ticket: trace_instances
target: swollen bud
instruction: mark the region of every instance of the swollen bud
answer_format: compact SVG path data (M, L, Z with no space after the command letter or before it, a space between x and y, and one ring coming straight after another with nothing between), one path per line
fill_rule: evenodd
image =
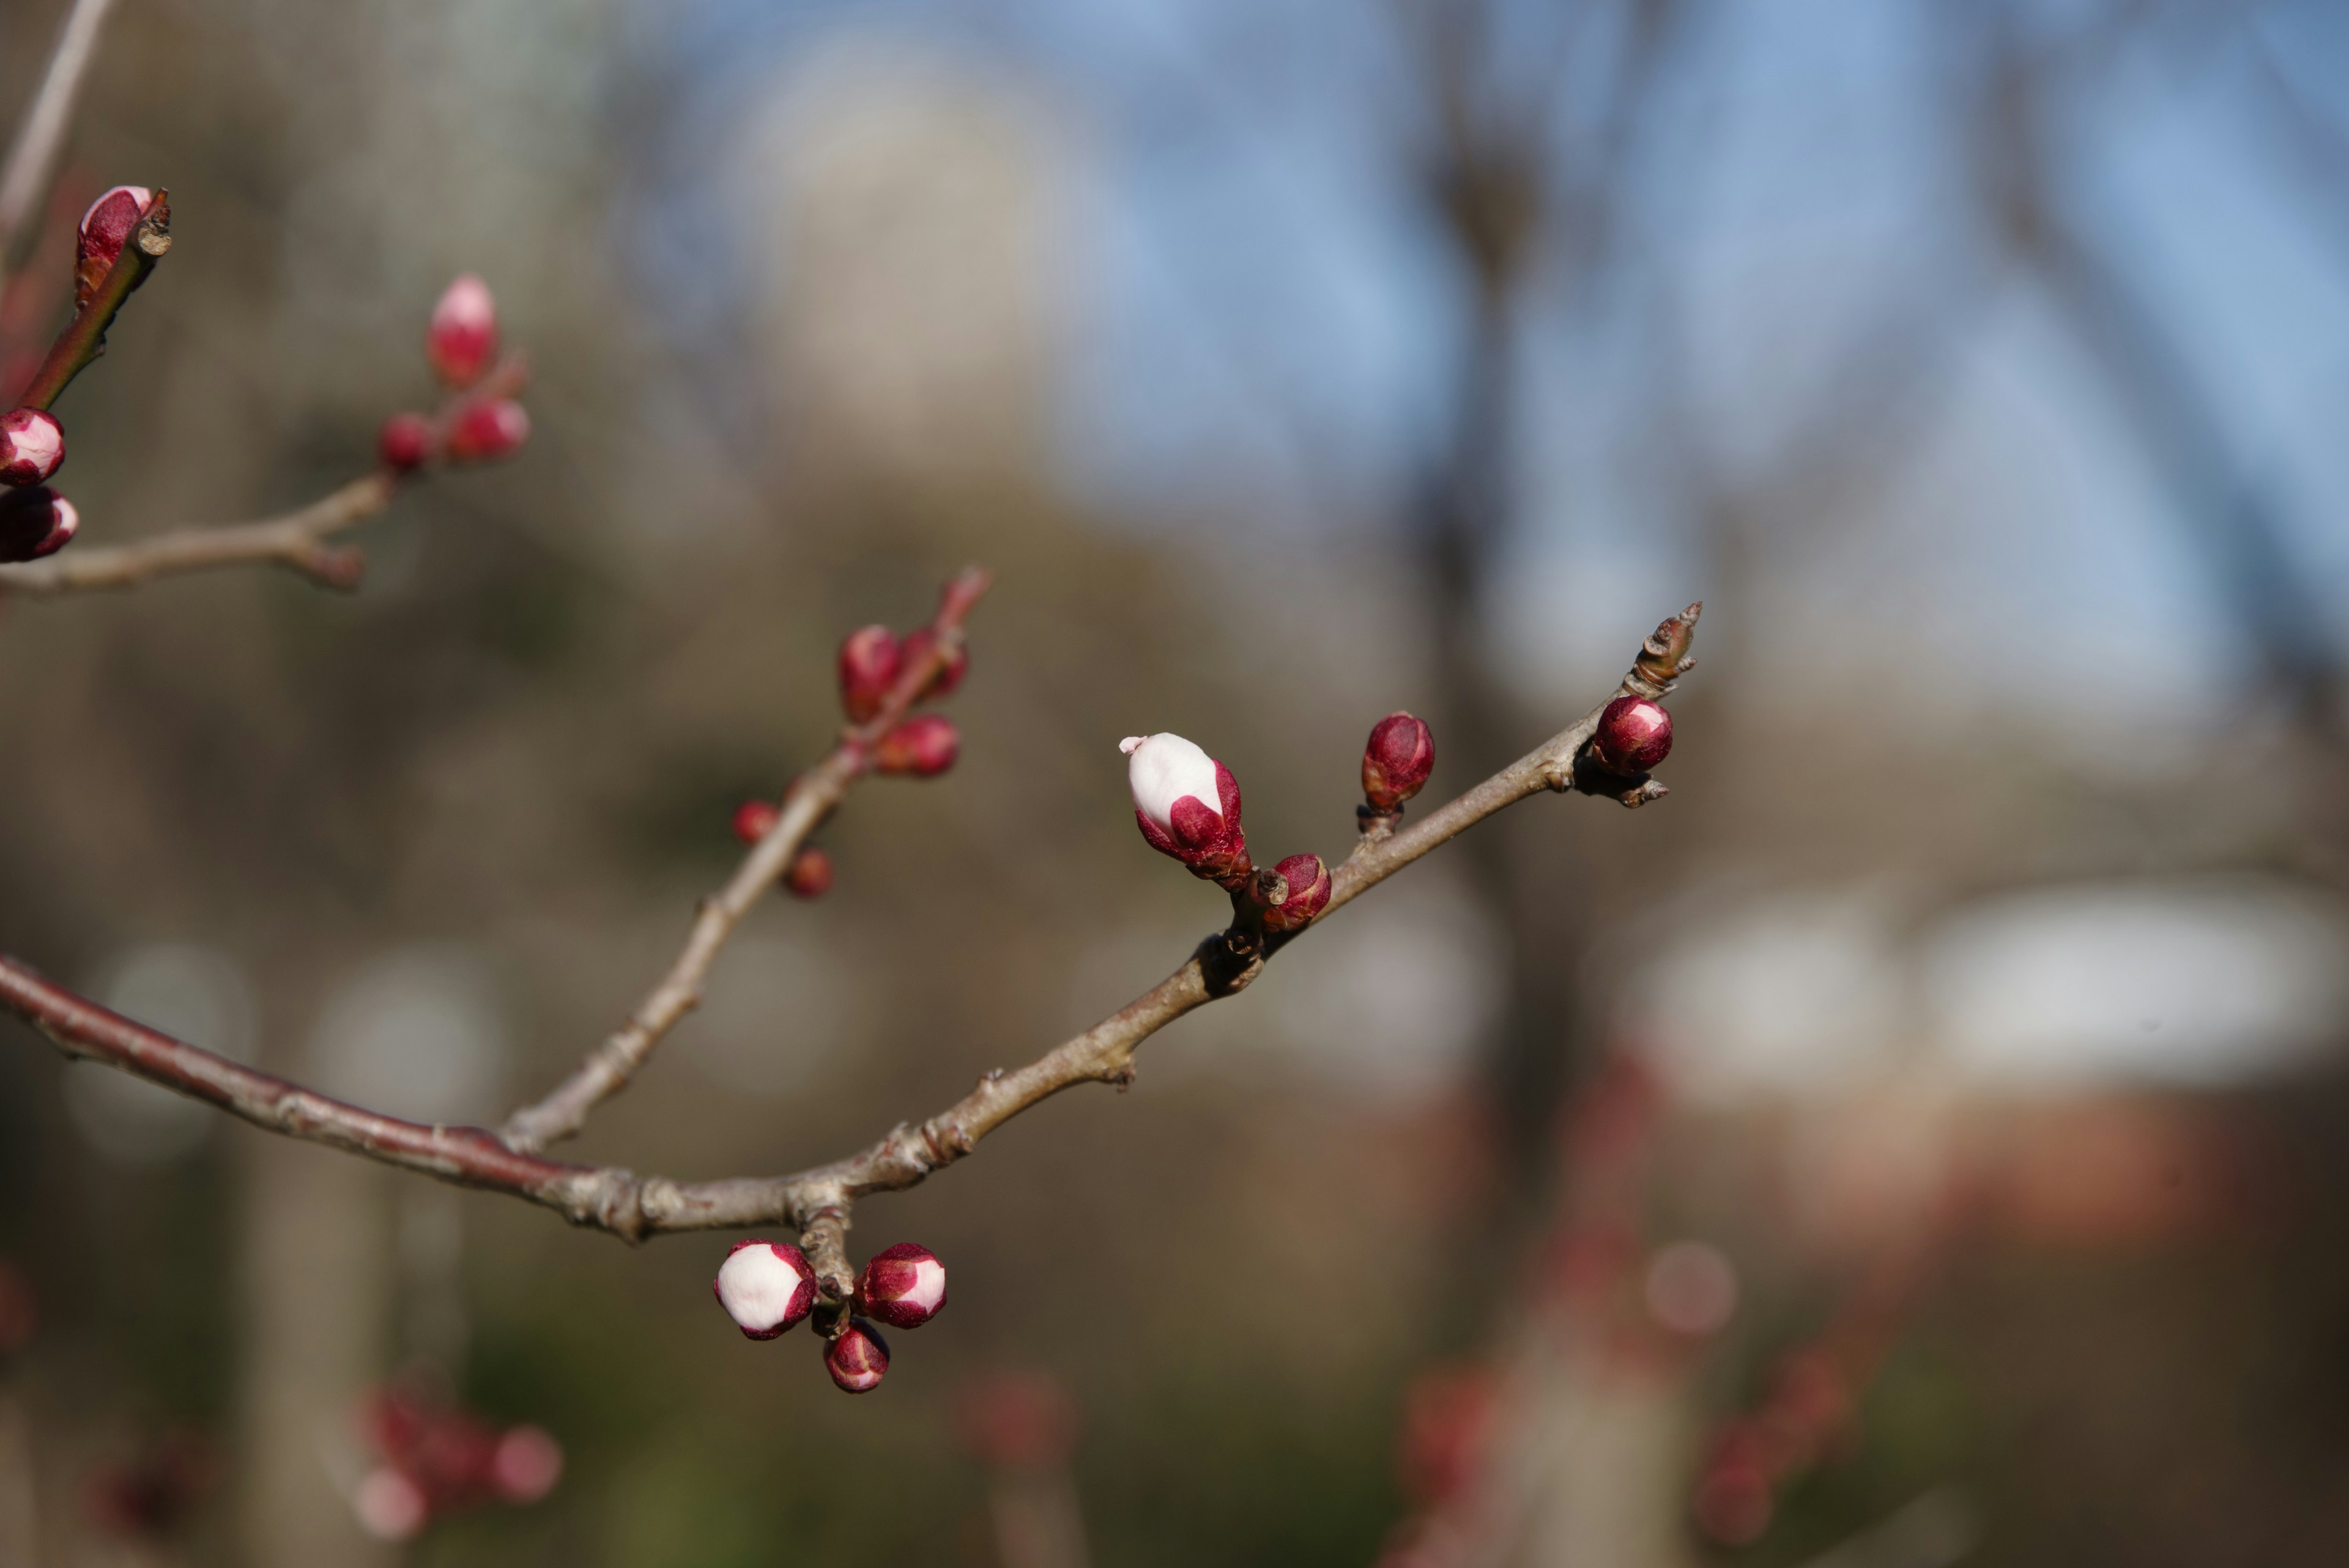
M1154 847L1185 863L1198 876L1216 880L1250 868L1241 822L1240 796L1236 781L1227 769L1193 742L1178 735L1164 732L1123 739L1119 749L1129 756L1129 781L1141 832Z
M481 399L466 404L456 413L449 431L447 450L450 459L459 462L491 461L509 456L525 441L532 428L527 411L512 399Z
M793 896L805 899L819 898L830 889L834 878L833 865L828 854L820 847L804 847L797 854L782 878L782 886Z
M1303 854L1283 858L1275 868L1289 888L1286 899L1265 912L1264 926L1268 931L1288 931L1304 928L1328 906L1331 893L1331 877L1326 866L1317 856Z
M967 646L957 641L918 696L924 699L942 697L950 694L960 683L968 670L969 659ZM911 668L929 659L935 639L929 628L923 627L907 635L901 646L901 668Z
M1595 757L1609 772L1629 778L1648 773L1667 757L1671 746L1671 721L1667 711L1646 698L1628 695L1616 698L1602 711L1592 742Z
M79 224L75 275L78 309L85 306L111 270L134 228L154 199L150 188L120 184L101 194L86 212Z
M915 1329L933 1318L947 1303L947 1276L942 1262L927 1249L914 1243L897 1243L870 1260L855 1282L854 1303L858 1311L894 1328Z
M876 772L886 774L907 774L919 777L934 776L951 768L959 753L959 733L952 722L936 714L922 714L907 720L885 734L874 747L873 764Z
M499 334L494 300L486 284L479 276L468 273L456 278L445 290L431 313L425 343L427 358L436 374L450 387L460 389L475 382L489 365L498 347Z
M885 1374L890 1358L887 1345L875 1326L863 1317L853 1318L847 1330L833 1342L825 1354L825 1366L836 1386L847 1393L864 1393L877 1386Z
M72 539L78 526L78 512L70 502L47 486L34 486L0 493L0 562L23 562L54 554Z
M384 467L396 472L410 472L423 465L432 456L434 435L430 423L422 414L403 411L391 416L383 423L378 435L378 460Z
M732 820L732 829L738 839L746 845L754 845L763 839L780 818L780 808L772 803L754 799L743 802L735 811Z
M62 464L65 454L61 426L47 411L20 407L0 417L0 483L20 486L42 483Z
M1424 722L1407 712L1398 711L1381 720L1371 732L1362 759L1361 778L1366 801L1378 811L1390 813L1417 794L1430 776L1433 761L1432 732Z
M843 639L838 657L838 676L844 712L853 722L864 723L877 715L895 682L902 666L902 645L887 627L875 624L858 628Z
M735 1243L713 1281L713 1292L721 1305L747 1337L759 1341L776 1337L811 1312L817 1291L814 1272L802 1251L797 1246L751 1240Z

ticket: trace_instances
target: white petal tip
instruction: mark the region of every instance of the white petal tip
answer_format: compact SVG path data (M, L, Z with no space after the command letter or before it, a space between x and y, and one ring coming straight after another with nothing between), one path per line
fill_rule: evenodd
M1129 736L1121 741L1119 748L1122 753L1130 755L1146 742L1147 736Z

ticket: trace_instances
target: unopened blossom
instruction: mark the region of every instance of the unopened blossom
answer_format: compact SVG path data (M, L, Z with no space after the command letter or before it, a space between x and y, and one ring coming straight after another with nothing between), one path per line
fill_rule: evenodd
M66 452L59 422L46 410L21 407L0 416L0 483L16 486L40 484L48 479L62 463Z
M0 492L0 561L28 561L54 554L71 540L78 528L78 514L71 503L47 485L36 485Z
M891 1359L886 1343L872 1322L856 1316L843 1333L831 1344L825 1354L825 1366L836 1386L851 1394L867 1392L880 1385Z
M1603 710L1592 742L1594 755L1610 773L1635 777L1650 771L1664 760L1671 747L1671 720L1663 707L1646 698L1628 695L1616 698Z
M1418 793L1432 772L1433 754L1432 733L1425 723L1408 712L1397 711L1381 720L1370 733L1361 763L1361 780L1366 800L1375 811L1392 812Z
M959 732L952 722L937 714L919 714L889 730L874 746L872 754L874 769L880 774L930 777L950 769L959 754Z
M889 628L875 623L852 631L843 640L838 653L837 670L843 711L852 722L862 724L877 716L898 679L903 660L902 644Z
M735 1243L713 1281L713 1292L721 1305L748 1338L761 1340L776 1337L805 1316L813 1306L816 1292L815 1273L799 1247L751 1239Z
M1182 861L1201 877L1218 879L1249 870L1241 817L1239 790L1230 772L1193 742L1176 734L1164 733L1125 738L1119 748L1129 757L1129 780L1140 830L1154 847Z
M494 461L510 455L524 443L532 429L528 412L511 398L476 399L459 410L450 425L446 451L450 460L460 462Z
M385 420L378 435L378 460L384 467L397 472L408 472L421 466L432 458L436 439L430 422L422 415L412 411L397 413Z
M111 270L133 230L153 202L153 191L143 186L118 185L100 195L85 213L78 226L76 265L77 309L86 306Z
M897 1243L870 1260L855 1282L855 1305L861 1313L894 1328L912 1329L922 1325L942 1310L947 1301L947 1276L943 1263L930 1250L915 1243Z
M498 348L499 329L494 298L485 283L478 276L468 273L454 279L437 302L429 318L425 344L428 361L437 375L450 388L460 389L472 385L488 368Z
M1283 931L1302 929L1328 906L1332 889L1330 873L1319 857L1307 853L1283 858L1274 868L1288 885L1288 894L1282 902L1267 910L1263 923L1268 930Z
M830 889L834 879L833 863L826 851L819 847L809 846L799 851L782 878L782 885L788 892L802 899L812 899L820 897Z

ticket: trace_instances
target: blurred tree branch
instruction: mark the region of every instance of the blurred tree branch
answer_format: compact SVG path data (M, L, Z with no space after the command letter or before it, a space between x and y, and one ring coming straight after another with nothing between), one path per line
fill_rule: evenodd
M75 0L49 58L44 76L0 171L0 283L14 270L27 224L51 187L71 115L113 0Z

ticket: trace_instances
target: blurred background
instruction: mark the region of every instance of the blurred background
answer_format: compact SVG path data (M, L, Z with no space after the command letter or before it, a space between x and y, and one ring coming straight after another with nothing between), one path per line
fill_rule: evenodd
M954 1298L867 1399L834 1392L806 1334L748 1344L708 1300L722 1234L626 1247L530 1210L264 1135L0 1032L0 1563L285 1565L1182 1564L2328 1564L2349 1561L2349 14L2316 0L940 0L121 1L106 23L46 220L18 235L0 333L19 358L60 320L73 220L109 184L168 185L177 245L60 407L87 546L299 504L367 467L378 421L432 396L419 338L448 278L480 272L535 367L533 439L510 464L425 484L362 533L372 569L353 597L259 569L0 609L0 947L142 1020L387 1111L493 1125L625 1015L737 856L727 822L830 743L834 643L859 623L917 624L953 566L989 564L951 775L863 788L822 835L840 880L820 903L775 899L725 953L707 1003L575 1154L685 1178L786 1170L844 1153L1122 1005L1221 922L1221 901L1133 833L1117 738L1174 729L1232 766L1258 857L1347 851L1362 736L1396 707L1431 721L1443 800L1604 696L1661 616L1707 601L1661 805L1533 800L1349 909L1251 989L1152 1040L1133 1090L1048 1102L938 1182L861 1207L852 1252L918 1240L947 1260ZM65 7L9 5L0 121L23 114ZM448 1456L495 1454L498 1483L426 1509L398 1489Z

